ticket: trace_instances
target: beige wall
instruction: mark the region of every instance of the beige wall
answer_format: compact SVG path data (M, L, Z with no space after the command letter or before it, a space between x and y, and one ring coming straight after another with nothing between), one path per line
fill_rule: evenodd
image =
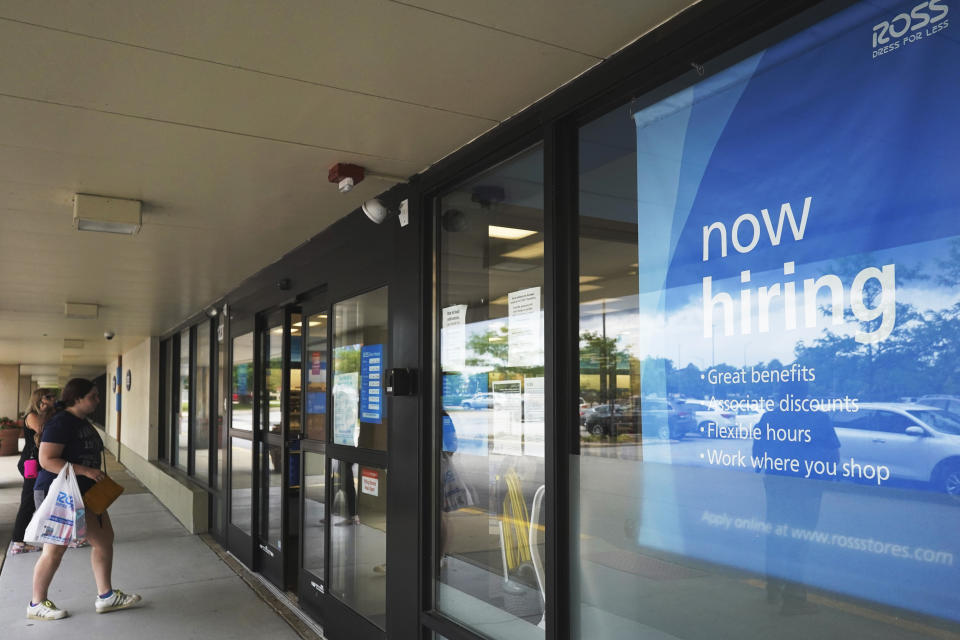
M14 419L18 418L19 372L19 365L0 365L0 417L8 417Z
M157 414L159 387L159 342L157 338L150 338L122 355L122 379L118 384L123 388L120 428L120 442L146 460L155 460L157 456ZM128 370L131 374L132 381L130 390L126 391L126 378ZM116 437L116 414L114 410L112 435Z
M116 437L116 394L112 391L113 387L113 379L116 373L118 361L116 358L109 361L106 366L106 394L103 400L106 404L105 409L105 422L104 426L107 434ZM118 393L120 390L120 381L118 381Z
M19 377L19 413L25 413L29 405L31 395L36 386L32 381L31 377L28 375Z

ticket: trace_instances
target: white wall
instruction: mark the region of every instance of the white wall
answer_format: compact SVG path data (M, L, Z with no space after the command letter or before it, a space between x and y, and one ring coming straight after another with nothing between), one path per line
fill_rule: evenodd
M0 365L0 417L8 417L15 420L18 416L19 374L19 365Z
M123 388L120 427L120 442L146 460L155 460L157 456L157 416L159 385L159 339L150 338L122 355L122 378L119 385ZM126 378L128 370L131 374L131 389L126 391ZM114 410L114 431L110 434L116 437L116 415Z

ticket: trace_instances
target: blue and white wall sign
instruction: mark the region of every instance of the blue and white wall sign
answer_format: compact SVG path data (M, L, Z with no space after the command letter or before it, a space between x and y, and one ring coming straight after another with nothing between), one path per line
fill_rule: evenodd
M360 418L362 422L378 424L382 422L383 344L363 346L361 350L361 363Z

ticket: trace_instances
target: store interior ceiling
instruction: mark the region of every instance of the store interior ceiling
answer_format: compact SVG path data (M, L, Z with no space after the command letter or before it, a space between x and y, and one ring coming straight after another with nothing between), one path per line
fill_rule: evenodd
M269 264L392 185L369 178L345 195L326 179L329 167L338 162L358 164L375 173L405 177L417 174L591 68L692 4L691 0L609 0L602 2L575 0L462 0L251 1L0 0L0 285L0 364L15 364L41 384L62 384L68 377L99 375L111 359L200 311ZM74 230L72 201L77 193L142 201L142 229L132 236ZM65 303L97 304L96 318L80 319L64 316Z

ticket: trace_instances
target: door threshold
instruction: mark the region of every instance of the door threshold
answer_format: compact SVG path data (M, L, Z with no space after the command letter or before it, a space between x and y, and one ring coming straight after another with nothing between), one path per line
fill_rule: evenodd
M286 593L279 589L263 576L250 570L235 556L224 548L209 534L200 534L200 538L266 603L282 618L286 621L303 640L326 640L322 627L298 606L297 602Z

